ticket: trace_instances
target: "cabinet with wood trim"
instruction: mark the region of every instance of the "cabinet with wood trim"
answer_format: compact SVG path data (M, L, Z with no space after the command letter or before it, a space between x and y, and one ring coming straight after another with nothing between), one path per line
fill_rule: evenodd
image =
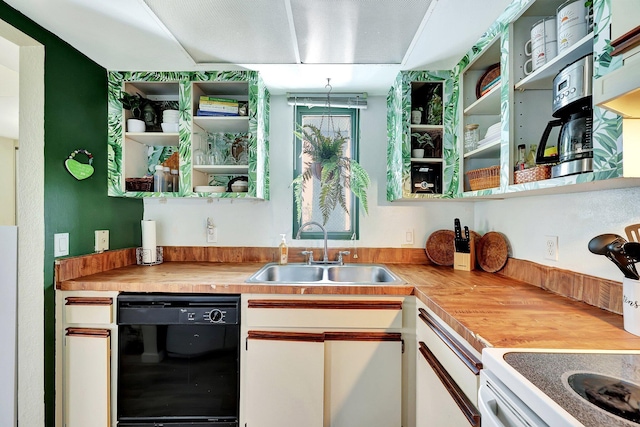
M283 297L247 295L243 297L243 334L245 345L242 361L242 382L241 423L247 427L293 425L328 427L359 425L387 427L402 425L402 308L403 298L321 297Z
M477 393L479 385L479 375L482 364L478 352L470 346L421 302L417 301L416 335L417 339L416 374L416 427L434 427L463 426L480 427L480 415L477 409Z
M110 350L117 344L117 326L115 322L115 302L116 292L56 292L56 426L75 427L84 427L89 425L99 427L115 427L116 417L115 374L117 367L116 353Z

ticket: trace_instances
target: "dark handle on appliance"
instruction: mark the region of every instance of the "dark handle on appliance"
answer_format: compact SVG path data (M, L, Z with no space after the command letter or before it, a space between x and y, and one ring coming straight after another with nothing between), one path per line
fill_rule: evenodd
M553 120L548 122L546 127L541 138L540 142L538 146L536 157L536 164L541 164L554 163L558 162L559 156L549 156L545 157L544 153L549 136L553 127L562 126L564 121L560 120Z

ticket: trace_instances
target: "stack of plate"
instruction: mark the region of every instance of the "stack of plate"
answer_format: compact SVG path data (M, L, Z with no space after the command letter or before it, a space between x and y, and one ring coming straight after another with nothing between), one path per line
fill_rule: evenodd
M162 126L163 132L178 132L178 110L167 109L163 111L163 119Z
M501 121L490 126L489 127L484 138L478 142L478 147L479 147L488 143L494 142L500 138L501 130Z

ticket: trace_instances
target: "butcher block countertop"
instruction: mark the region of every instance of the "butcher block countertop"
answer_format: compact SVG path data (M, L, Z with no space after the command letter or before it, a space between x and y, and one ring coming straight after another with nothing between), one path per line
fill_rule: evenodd
M245 283L264 263L165 262L154 266L131 265L59 282L57 286L59 290L87 290L137 292L300 294L349 295L415 295L480 352L485 347L524 348L621 349L640 349L640 337L624 331L622 316L501 275L477 271L470 272L454 270L450 267L412 264L385 264L407 283L399 285L356 285L352 286L298 285L277 285Z

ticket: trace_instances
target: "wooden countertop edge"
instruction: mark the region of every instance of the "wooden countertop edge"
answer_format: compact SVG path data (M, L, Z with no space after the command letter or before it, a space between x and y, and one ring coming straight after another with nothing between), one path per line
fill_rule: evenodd
M453 274L447 269L425 265L386 264L392 271L406 282L402 285L367 285L337 286L315 285L279 285L244 283L264 263L229 263L173 262L150 267L131 265L100 273L60 282L56 285L57 290L68 291L170 292L187 293L239 293L309 295L374 295L405 296L414 295L479 352L486 347L562 348L633 349L640 349L640 338L625 331L622 326L622 316L589 305L504 276L477 271L464 274ZM485 337L477 333L487 329L485 317L478 323L473 316L467 316L455 307L454 301L475 298L491 292L502 293L501 288L512 288L518 297L530 295L540 300L537 304L553 302L556 310L567 310L570 316L593 320L594 325L607 333L602 336L573 336L571 331L557 330L558 334L564 334L568 337L534 335L533 339L519 338L507 333L503 336L494 330ZM177 276L205 267L209 270L209 275L206 280L197 273L178 281L172 274ZM511 310L518 312L519 306L505 306L499 316L511 315ZM489 310L485 316L497 316ZM211 268L218 269L221 273L211 272ZM480 306L475 306L476 311L482 311ZM555 313L560 318L564 317L559 313Z

